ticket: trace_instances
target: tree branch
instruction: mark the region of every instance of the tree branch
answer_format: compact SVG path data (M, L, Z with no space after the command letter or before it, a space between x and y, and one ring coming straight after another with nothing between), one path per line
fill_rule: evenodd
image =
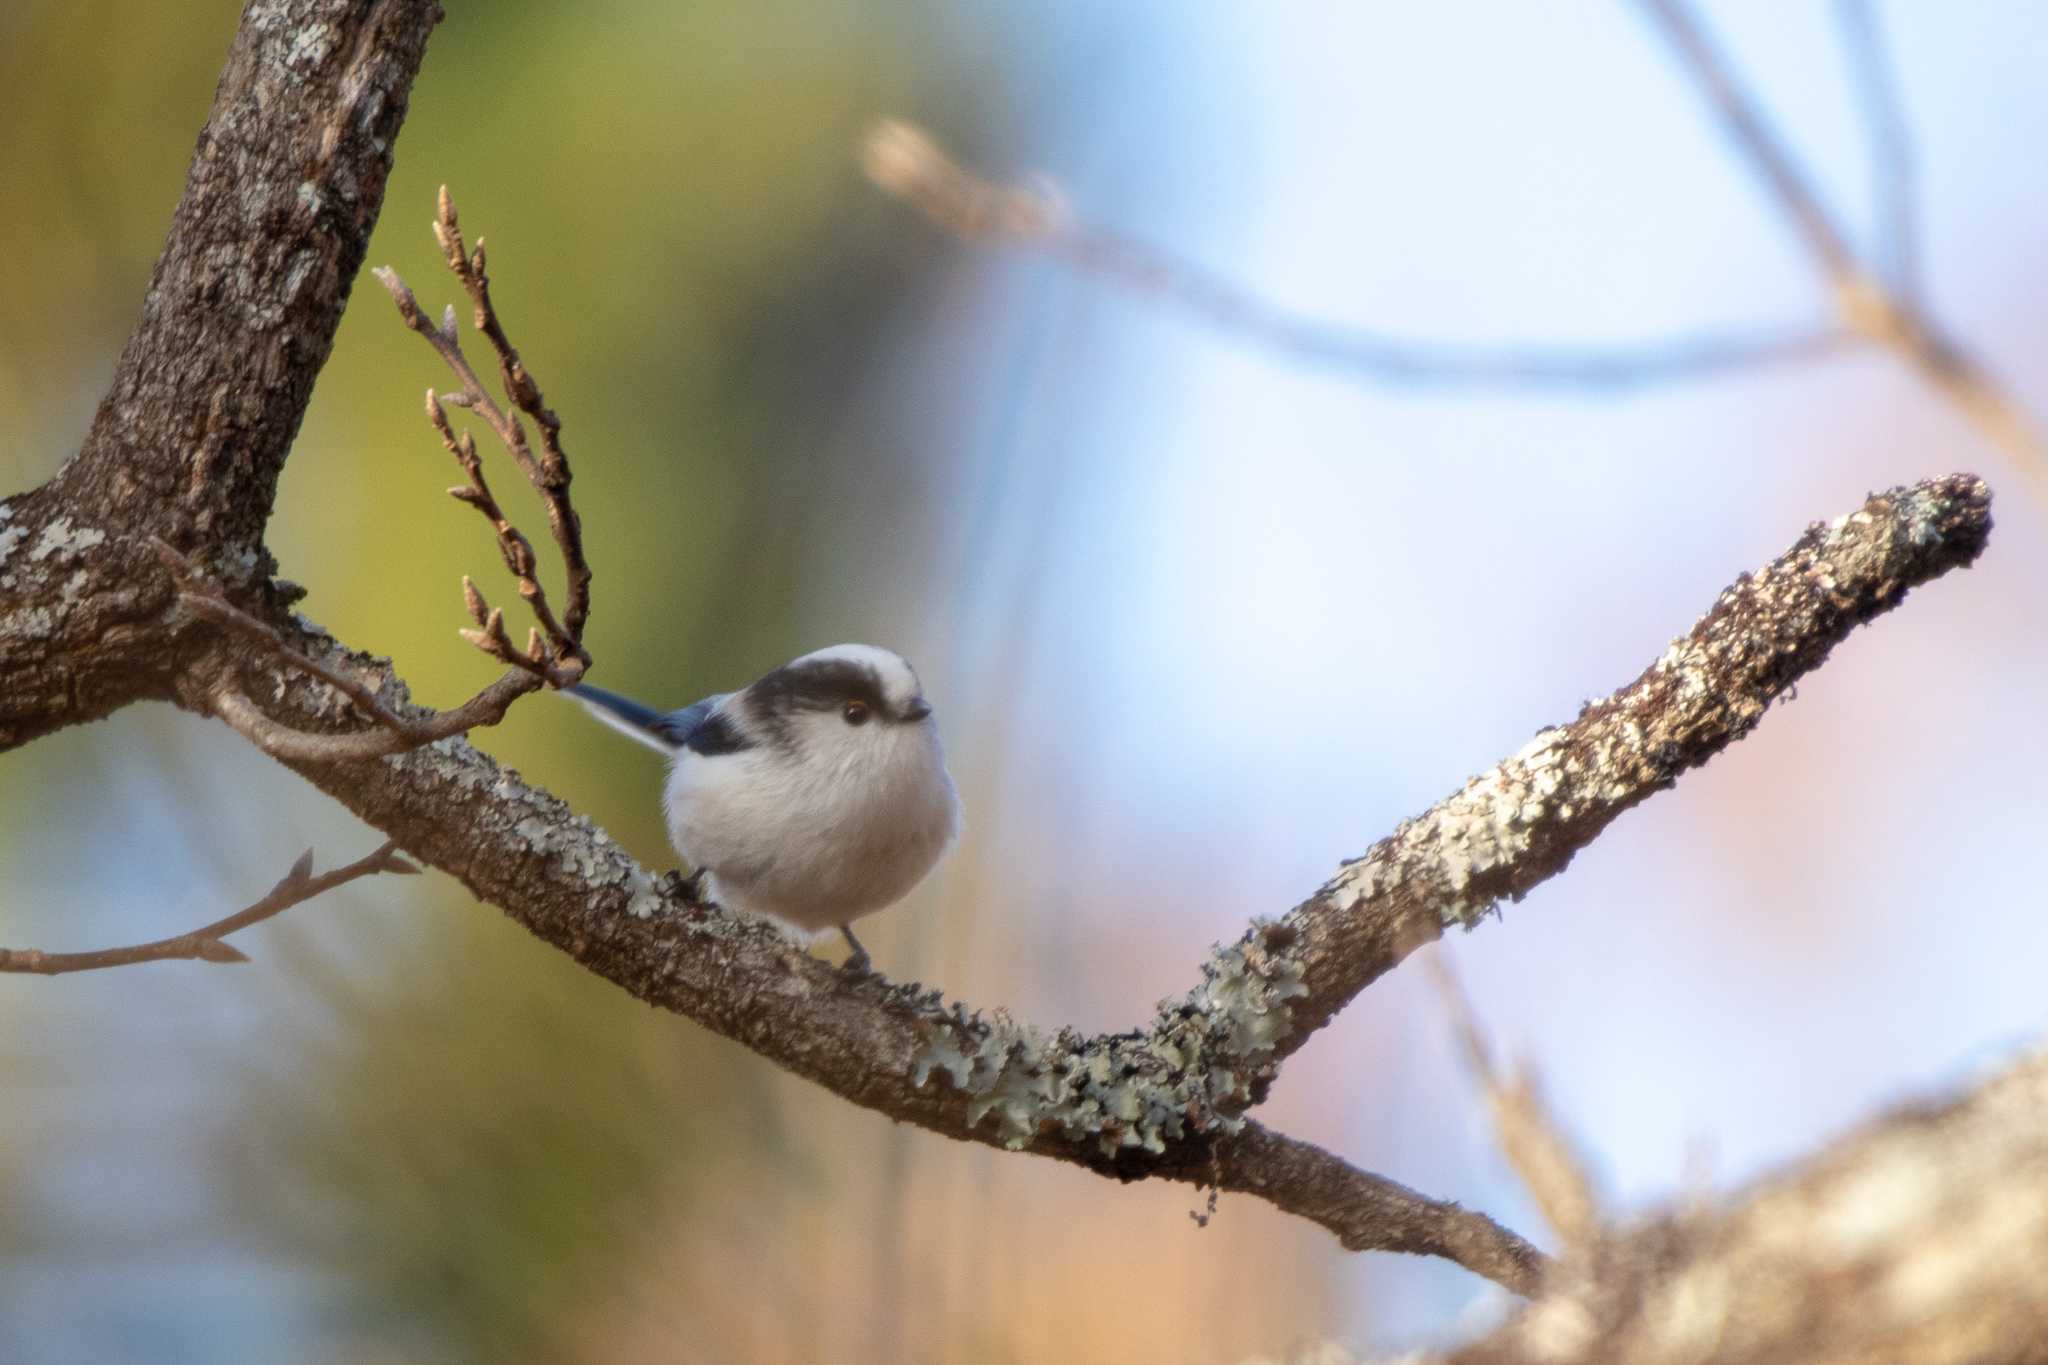
M1855 626L1896 605L1911 587L1974 560L1989 533L1989 494L1979 479L1959 474L1874 496L1859 510L1810 529L1783 557L1727 589L1704 618L1633 683L1598 701L1401 828L1279 921L1261 923L1202 963L1200 983L1139 1030L1089 1037L972 1011L916 984L844 977L768 925L693 902L674 876L655 881L599 830L458 739L354 767L287 760L349 808L576 960L645 1001L684 1015L860 1105L950 1137L1036 1152L1124 1179L1157 1176L1208 1186L1220 1160L1230 1172L1225 1188L1253 1190L1355 1242L1368 1235L1293 1174L1263 1169L1277 1159L1244 1123L1284 1060L1368 984L1453 923L1475 927L1499 899L1519 897L1559 870L1617 816L1750 731L1768 708ZM307 687L283 690L283 712L315 698Z
M1854 92L1869 140L1875 195L1878 272L1902 300L1916 308L1920 305L1916 172L1912 136L1904 113L1897 74L1870 0L1836 0L1835 9Z
M996 185L963 168L923 129L892 119L872 130L861 154L871 181L964 240L1004 242L1038 250L1133 290L1165 298L1216 324L1308 361L1338 366L1373 382L1489 385L1503 387L1616 389L1836 354L1855 339L1892 350L2018 464L2040 498L2048 502L2048 441L2013 396L1922 307L1915 286L1909 146L1875 19L1861 0L1838 0L1857 96L1867 121L1880 179L1884 270L1868 268L1769 118L1684 0L1638 0L1710 104L1731 144L1754 171L1831 288L1838 324L1771 333L1698 336L1608 349L1547 345L1493 348L1444 346L1301 318L1156 247L1098 229L1076 218L1049 187Z
M1283 920L1298 934L1305 1000L1294 1012L1296 1029L1277 1049L1290 1053L1370 982L1449 926L1475 927L1498 902L1519 899L1560 870L1614 819L1750 732L1769 708L1855 627L1898 604L1910 587L1975 560L1990 532L1989 491L1974 475L1954 475L1874 495L1857 511L1811 527L1784 556L1727 588L1704 617L1627 687L1589 702L1572 722L1544 730L1522 749L1374 847Z
M1352 1166L1315 1145L1274 1132L1255 1120L1247 1120L1240 1134L1218 1146L1219 1187L1250 1194L1332 1231L1348 1251L1379 1250L1444 1258L1525 1297L1536 1294L1552 1264L1540 1251L1484 1214L1427 1197L1393 1181Z
M1683 68L1693 77L1721 124L1724 133L1766 185L1769 194L1819 268L1845 296L1860 291L1864 273L1843 232L1821 202L1816 189L1730 63L1683 0L1640 0L1643 9L1670 45Z
M1902 288L1895 288L1860 260L1763 109L1684 0L1638 0L1699 88L1739 157L1754 170L1831 287L1840 321L1852 332L1895 353L1977 426L1981 433L2016 461L2021 473L2032 482L2036 496L2048 503L2048 441L2011 395ZM1886 107L1866 89L1877 77L1858 77L1867 117ZM1876 49L1859 53L1851 6L1851 56L1867 65ZM1882 146L1892 134L1876 127L1871 136ZM1901 211L1895 203L1891 213L1896 221Z
M447 401L476 410L494 430L542 498L563 554L571 592L564 625L553 613L537 576L533 545L505 516L490 489L472 436L453 432L440 401L430 388L426 404L429 421L470 479L468 486L449 489L450 494L481 512L493 526L505 564L540 624L522 655L505 635L501 611L490 608L470 577L462 578L466 605L478 628L461 632L475 647L513 670L452 710L402 717L356 674L289 648L282 633L238 608L219 584L203 580L193 565L159 537L150 544L177 584L179 606L265 645L278 660L333 687L383 730L349 733L304 731L282 723L249 700L233 670L217 671L208 690L207 708L272 757L328 762L385 756L500 721L514 700L543 686L566 687L579 680L591 661L580 634L588 613L591 574L584 557L578 519L569 497L570 469L559 441L560 423L510 344L490 301L482 241L466 255L451 197L444 185L439 193L436 232L451 267L475 301L476 323L498 351L508 392L521 409L534 416L542 433L542 455L534 458L519 420L505 413L482 387L461 349L452 305L439 329L426 324L410 288L389 268L376 272L396 301L402 322L421 335L456 373L463 387Z
M155 536L205 560L212 574L267 595L274 564L262 541L278 480L381 208L394 144L439 6L432 0L249 0L142 308L84 444L49 483L0 504L0 751L71 724L97 719L135 699L172 699L203 646L165 635L158 622L175 590L148 548Z
M421 870L397 855L398 844L390 840L363 858L319 876L312 875L312 850L307 850L267 895L238 912L184 934L137 945L84 952L52 953L34 949L16 950L0 948L0 973L24 973L50 976L163 960L202 960L217 963L248 962L247 955L224 941L227 936L356 879L379 873L416 874Z
M383 700L377 689L351 668L333 665L292 648L280 631L237 608L218 585L198 579L191 564L159 539L152 546L178 586L177 604L187 611L228 628L261 645L273 660L326 684L379 726L379 730L342 732L298 730L270 718L245 695L234 669L215 671L206 708L271 757L330 762L378 758L500 722L515 700L544 686L541 670L513 669L458 707L404 716Z

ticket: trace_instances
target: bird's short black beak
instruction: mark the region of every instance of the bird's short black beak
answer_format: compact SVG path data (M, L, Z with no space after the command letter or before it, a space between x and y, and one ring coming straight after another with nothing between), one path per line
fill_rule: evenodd
M907 705L903 713L903 719L907 722L919 722L928 718L932 713L932 707L920 696Z

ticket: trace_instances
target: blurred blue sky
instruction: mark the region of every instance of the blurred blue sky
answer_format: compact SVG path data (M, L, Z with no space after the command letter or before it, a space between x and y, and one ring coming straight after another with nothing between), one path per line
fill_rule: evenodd
M915 901L862 932L883 967L1047 1024L1121 1028L1186 986L1204 945L1303 898L1345 858L1650 662L1733 579L1877 487L1968 468L2000 492L1990 553L1852 640L1747 742L1620 822L1564 876L1451 948L1486 1024L1538 1068L1620 1207L1672 1197L1702 1163L1722 1185L1756 1175L1892 1100L1948 1084L2042 1029L2047 742L2038 682L2048 670L2048 517L1997 452L1891 359L1868 353L1614 396L1367 386L1034 255L957 244L898 209L934 295L895 353L875 360L840 438L874 461L798 472L837 501L803 556L790 619L756 641L878 639L912 656L939 702L970 814L968 847ZM1018 107L981 169L1000 179L1047 174L1079 216L1203 265L1301 314L1434 341L1613 342L1820 320L1828 300L1813 270L1653 34L1628 5L1079 4L981 11L944 56L1003 64ZM65 1254L0 1275L0 1336L101 1360L220 1359L218 1336L165 1350L194 1310L252 1283L257 1339L293 1340L322 1302L318 1278L213 1229L235 1191L205 1155L233 1094L226 1057L261 1057L283 992L257 975L171 966L0 990L0 1039L35 1085L35 1119L0 1140L39 1154L36 1180L16 1183ZM7 845L7 934L51 947L173 932L259 894L308 842L340 862L369 835L214 725L134 711L7 759L64 820ZM1924 271L1933 307L2035 414L2048 413L2048 188L2040 171L2048 8L1981 1L1883 8L1920 160ZM1406 970L1376 987L1294 1061L1273 1098L1276 1123L1399 1180L1534 1230L1538 1220L1496 1156L1430 993ZM1860 241L1872 220L1870 164L1828 6L1742 0L1705 11ZM1311 1236L1330 1311L1298 1328L1381 1349L1454 1332L1495 1297L1461 1270L1404 1257L1346 1257ZM479 743L578 801L654 802L658 773L623 754L571 776L566 755L607 738L542 698ZM900 1144L913 1183L942 1165L1068 1202L990 1201L1047 1236L1067 1207L1139 1196L1037 1163L953 1154L875 1125L862 1140ZM698 587L648 549L648 561L601 566L593 648L642 670L605 678L673 702L740 677L657 676L659 641L609 639L608 593L690 603ZM279 925L340 955L403 939L431 888L353 887ZM681 481L646 494L624 541L649 548L704 514ZM781 1098L794 1127L842 1122L840 1101L807 1091ZM82 1325L107 1295L176 1306L137 1330L119 1313ZM548 395L571 421L622 400L591 382ZM1151 1237L1187 1237L1182 1194L1145 1204ZM1028 1301L1000 1263L983 1262L977 1292ZM1226 1199L1212 1255L1260 1217ZM85 1096L36 1066L122 1080ZM621 835L649 862L666 859L651 821ZM517 229L520 195L493 206L493 242ZM410 129L399 162L447 159ZM521 279L528 298L559 284L542 264ZM316 540L320 521L301 505L289 535Z

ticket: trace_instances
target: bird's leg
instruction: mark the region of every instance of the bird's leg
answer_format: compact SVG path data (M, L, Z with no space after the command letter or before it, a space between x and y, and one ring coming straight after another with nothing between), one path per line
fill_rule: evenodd
M682 890L686 898L693 903L701 905L706 903L703 898L703 888L708 872L708 868L698 867L682 882Z
M859 975L866 974L870 968L870 957L867 951L852 932L850 925L842 924L839 929L852 950L852 954L842 965L842 970L850 974Z

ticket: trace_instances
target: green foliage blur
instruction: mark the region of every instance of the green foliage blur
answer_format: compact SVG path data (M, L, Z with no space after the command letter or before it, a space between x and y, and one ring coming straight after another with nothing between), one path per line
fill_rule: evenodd
M866 125L887 114L941 115L958 136L1000 128L1007 94L972 68L959 11L933 0L697 6L649 0L573 5L450 3L412 102L369 263L395 265L431 310L457 298L428 229L439 184L451 187L469 238L486 237L501 316L564 425L595 581L590 643L601 682L675 705L820 643L795 605L806 580L862 571L821 555L924 534L929 497L891 442L910 429L848 419L872 374L925 304L932 238L861 182L854 155ZM235 1063L218 1161L232 1235L322 1274L335 1358L564 1359L576 1336L555 1314L596 1301L645 1245L652 1210L686 1211L694 1191L740 1164L786 1165L763 1067L579 971L441 878L426 878L415 913L356 943L280 926L270 956L273 1021L262 1055ZM14 3L0 10L0 252L34 267L0 269L0 476L11 491L40 483L80 438L139 304L238 13L231 5ZM466 572L524 628L485 525L441 492L459 477L421 416L421 392L448 379L369 278L360 279L284 479L270 541L286 576L311 590L300 609L346 641L392 654L422 701L452 705L496 672L456 637ZM557 790L657 868L671 864L657 815L658 765L537 697L480 742ZM77 750L47 749L0 767L0 808L19 815L60 787ZM835 488L882 484L903 521L847 534ZM559 578L537 505L504 469L493 483ZM23 1130L0 1116L0 1186L20 1189ZM28 1048L0 1049L0 1082L29 1097ZM0 1262L28 1227L13 1200L0 1205ZM47 927L0 905L0 942ZM34 824L15 818L3 837L19 849ZM721 1288L677 1284L678 1301Z

